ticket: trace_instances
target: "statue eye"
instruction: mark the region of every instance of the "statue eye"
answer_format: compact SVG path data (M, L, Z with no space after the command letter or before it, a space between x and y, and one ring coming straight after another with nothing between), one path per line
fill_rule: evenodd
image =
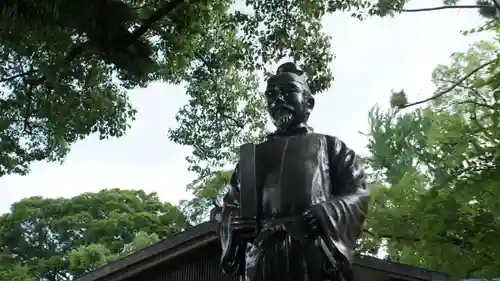
M294 85L287 85L287 86L281 89L281 91L284 95L286 92L287 96L288 94L300 92L300 89Z
M265 91L265 93L264 93L267 98L270 98L277 95L277 92L274 90L267 90L269 91Z

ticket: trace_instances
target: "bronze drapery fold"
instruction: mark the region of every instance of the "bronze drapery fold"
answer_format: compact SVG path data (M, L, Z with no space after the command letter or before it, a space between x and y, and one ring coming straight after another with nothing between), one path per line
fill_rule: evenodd
M223 253L220 264L226 273L245 276L247 281L275 281L286 280L309 281L351 279L351 262L356 241L360 234L367 210L369 198L369 193L366 186L364 173L358 158L353 151L335 137L312 133L295 136L281 136L258 145L258 185L262 190L262 230L254 241L242 241L231 234L231 217L238 215L239 191L238 165L233 174L229 191L224 198L220 234ZM321 234L311 241L301 221L301 215L310 208L321 226Z

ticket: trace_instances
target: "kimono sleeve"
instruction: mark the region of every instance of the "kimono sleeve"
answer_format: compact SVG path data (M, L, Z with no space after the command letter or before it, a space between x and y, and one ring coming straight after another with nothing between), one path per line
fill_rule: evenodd
M222 248L222 253L220 262L223 272L230 275L239 275L243 274L245 265L245 256L246 242L239 240L233 235L231 225L231 219L239 214L239 179L238 177L239 165L237 165L231 177L229 189L223 198L223 202L221 214L221 219L219 233L220 240Z
M329 157L329 171L331 183L329 187L325 187L329 198L324 202L320 202L315 207L315 212L318 218L323 231L320 240L325 251L333 263L345 263L348 267L352 263L356 241L360 236L367 212L370 194L366 184L365 175L362 165L358 156L341 141L337 138L327 136L327 146Z

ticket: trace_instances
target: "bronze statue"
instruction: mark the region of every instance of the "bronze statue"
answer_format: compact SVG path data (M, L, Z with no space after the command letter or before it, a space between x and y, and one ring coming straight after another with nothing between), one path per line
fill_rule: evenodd
M269 113L277 129L265 142L256 145L248 144L241 146L240 160L232 176L230 190L224 197L221 218L220 236L222 247L221 267L227 274L240 275L244 281L352 281L351 265L355 243L362 230L370 195L366 187L365 176L359 159L352 150L336 137L314 133L306 123L314 106L314 99L303 74L293 63L286 63L279 67L277 73L268 80L265 95Z

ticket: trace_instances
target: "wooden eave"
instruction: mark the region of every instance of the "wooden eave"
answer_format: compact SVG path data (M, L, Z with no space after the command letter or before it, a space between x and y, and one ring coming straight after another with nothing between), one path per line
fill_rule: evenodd
M138 251L128 256L86 274L78 278L73 281L120 281L163 263L197 248L214 242L218 239L216 222L211 221L192 227L181 233ZM442 281L450 279L447 274L383 260L367 256L357 256L353 265L371 271L383 272L387 277L387 281L397 280L420 281Z

